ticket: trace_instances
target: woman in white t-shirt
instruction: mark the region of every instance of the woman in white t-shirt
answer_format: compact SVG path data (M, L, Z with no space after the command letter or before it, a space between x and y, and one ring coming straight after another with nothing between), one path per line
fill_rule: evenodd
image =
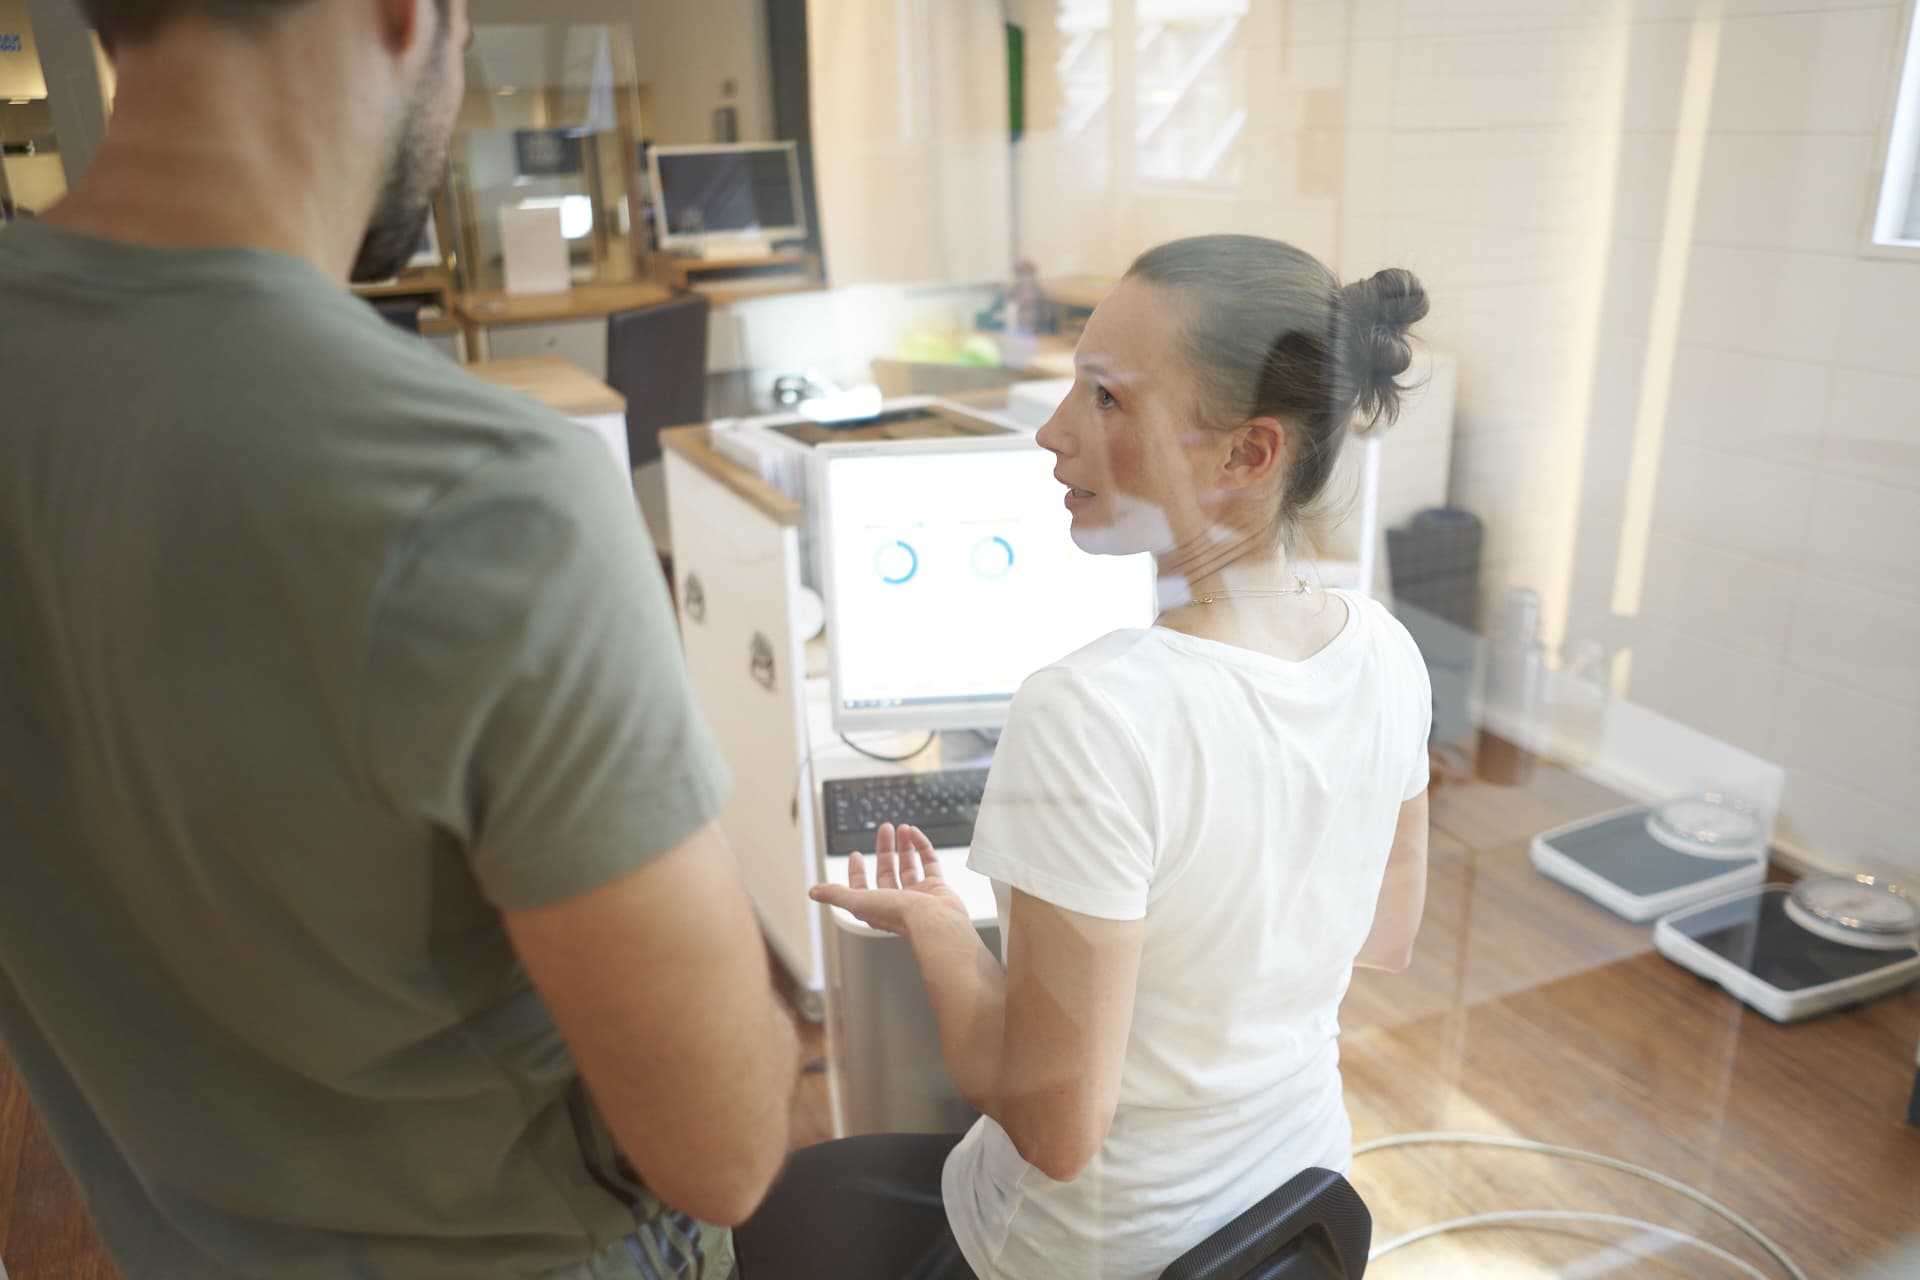
M1032 676L1018 692L995 756L967 862L996 883L1006 965L984 947L920 831L881 829L872 879L856 854L849 887L820 886L813 896L910 940L941 1028L943 1057L957 1087L984 1117L962 1138L896 1135L850 1139L801 1151L759 1215L736 1234L745 1280L776 1276L1148 1277L1305 1167L1347 1168L1351 1148L1337 1062L1337 1010L1355 965L1405 967L1424 905L1429 686L1414 642L1386 610L1359 595L1310 588L1289 554L1349 432L1392 420L1411 353L1406 332L1428 309L1419 281L1397 269L1343 287L1308 253L1256 236L1206 236L1148 251L1094 313L1076 350L1076 386L1037 438L1055 456L1076 543L1095 554L1155 553L1166 607L1154 628L1113 633Z

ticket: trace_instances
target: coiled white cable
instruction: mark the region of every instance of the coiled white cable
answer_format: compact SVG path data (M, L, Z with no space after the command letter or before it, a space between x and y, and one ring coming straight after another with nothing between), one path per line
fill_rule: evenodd
M1683 1195L1728 1221L1762 1247L1795 1280L1809 1280L1807 1273L1787 1255L1783 1249L1743 1217L1724 1204L1696 1188L1648 1168L1600 1154L1525 1139L1483 1134L1448 1132L1416 1132L1377 1140L1355 1147L1354 1158L1376 1151L1414 1145L1448 1145L1496 1147L1591 1163L1645 1179ZM1440 1225L1444 1229L1464 1229L1468 1225L1481 1225L1489 1214ZM1716 1247L1670 1228L1656 1228L1677 1235L1710 1250ZM1403 1236L1388 1245L1397 1249L1415 1241ZM1439 1233L1436 1229L1414 1234L1420 1240ZM1383 1245L1369 1256L1380 1257L1390 1249Z
M1571 1222L1588 1222L1630 1227L1657 1234L1694 1247L1717 1258L1756 1280L1771 1280L1767 1275L1751 1264L1726 1250L1676 1228L1625 1216L1579 1211L1547 1210L1520 1210L1493 1212L1454 1219L1409 1232L1378 1247L1369 1254L1371 1261L1431 1237L1451 1232L1495 1225Z

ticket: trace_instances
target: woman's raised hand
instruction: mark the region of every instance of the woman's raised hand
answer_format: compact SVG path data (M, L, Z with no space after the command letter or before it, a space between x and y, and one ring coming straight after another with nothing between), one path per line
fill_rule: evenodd
M927 912L951 912L967 919L967 908L957 892L944 879L935 849L923 831L913 826L882 823L876 832L875 873L870 886L862 854L855 852L849 858L849 885L819 884L809 892L813 900L846 910L868 926L908 938L916 918Z

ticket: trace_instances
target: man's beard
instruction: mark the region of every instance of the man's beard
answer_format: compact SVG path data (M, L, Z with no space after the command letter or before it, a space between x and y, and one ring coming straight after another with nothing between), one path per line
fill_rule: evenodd
M440 134L432 106L439 96L446 52L443 45L436 53L402 122L387 177L350 273L352 282L363 283L391 278L407 265L415 253L433 206L433 200L445 172L449 138Z

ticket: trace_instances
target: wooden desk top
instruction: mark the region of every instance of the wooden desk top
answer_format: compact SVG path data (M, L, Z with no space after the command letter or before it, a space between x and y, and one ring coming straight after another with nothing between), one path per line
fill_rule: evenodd
M750 277L717 283L692 283L689 288L708 298L712 306L721 307L765 297L822 290L825 286L817 279L806 277Z
M578 285L564 294L510 295L499 289L458 294L453 305L456 313L465 323L482 327L591 319L630 309L653 305L669 300L674 294L664 286L650 281L638 281L622 284Z
M436 309L436 313L419 317L420 331L424 336L460 332L462 322L449 308L452 296L452 279L447 271L436 269L419 271L411 271L388 281L351 285L350 289L357 296L369 300L417 298L425 305Z
M766 483L755 473L716 452L711 445L711 432L706 424L663 429L659 436L662 449L681 457L752 505L769 519L783 526L802 527L805 522L805 511L801 505Z
M572 362L556 355L479 361L465 366L474 375L494 384L523 393L569 416L625 412L626 405L623 397Z

